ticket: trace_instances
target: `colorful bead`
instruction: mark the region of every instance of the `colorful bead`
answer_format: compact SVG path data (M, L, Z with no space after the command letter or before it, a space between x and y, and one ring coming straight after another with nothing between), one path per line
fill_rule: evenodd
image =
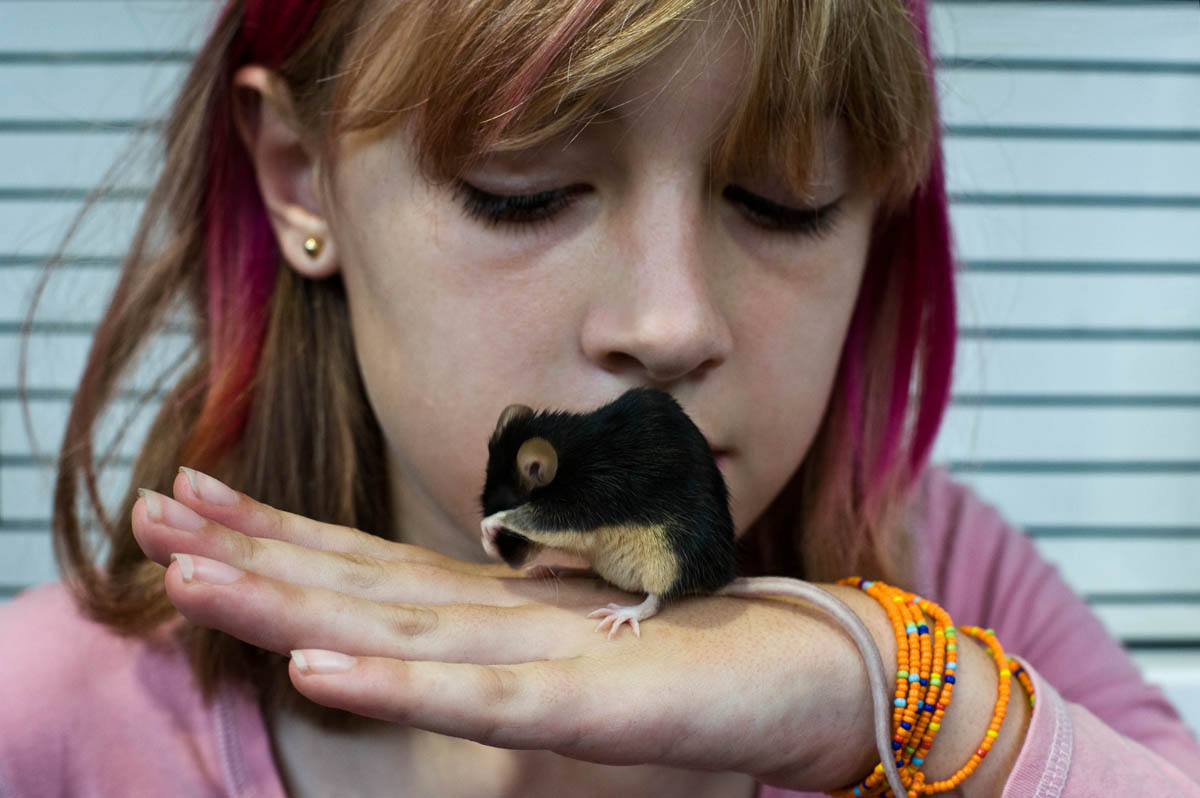
M907 790L906 798L935 794L956 788L985 758L998 734L1006 713L1011 678L1015 676L1027 692L1032 707L1035 699L1032 680L1016 660L1006 657L993 630L970 626L956 627L942 607L915 594L881 583L858 578L846 578L837 584L854 585L868 593L885 607L896 634L897 648L897 682L893 713L895 732L892 749L901 752L895 761ZM926 760L955 687L957 666L957 633L959 629L980 641L997 664L999 679L998 695L991 723L975 753L961 769L948 779L927 784L924 773L918 769ZM884 776L882 764L877 764L874 770L859 786L830 793L838 798L845 796L884 796L892 794Z

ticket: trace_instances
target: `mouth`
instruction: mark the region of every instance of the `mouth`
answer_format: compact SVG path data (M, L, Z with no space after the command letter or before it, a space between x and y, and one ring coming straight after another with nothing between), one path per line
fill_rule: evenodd
M710 442L710 451L719 469L724 472L728 466L733 450L717 446L713 446Z

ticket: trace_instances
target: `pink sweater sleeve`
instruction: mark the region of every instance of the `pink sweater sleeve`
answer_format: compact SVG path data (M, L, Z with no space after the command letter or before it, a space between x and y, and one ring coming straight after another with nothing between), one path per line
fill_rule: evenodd
M1112 638L1088 605L1067 586L1056 568L1041 558L1032 541L1005 521L997 511L939 469L929 469L922 486L923 529L929 568L922 594L942 604L956 622L993 628L1006 651L1024 662L1032 676L1037 698L1026 740L1003 794L1004 798L1078 798L1101 795L1153 795L1200 796L1200 745L1158 687L1147 683L1126 651Z

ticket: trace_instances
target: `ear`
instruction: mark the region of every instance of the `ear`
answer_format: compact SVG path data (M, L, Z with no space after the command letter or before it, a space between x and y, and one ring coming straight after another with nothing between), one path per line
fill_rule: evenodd
M285 259L299 273L311 279L328 277L339 270L338 252L329 230L317 190L319 162L313 145L306 139L294 113L290 92L281 77L261 66L250 65L240 68L234 75L234 118L241 138L253 164L259 188L273 229ZM320 241L320 250L313 255L306 251L305 243L310 237Z
M557 452L548 441L540 437L534 437L525 441L517 452L517 470L527 490L547 485L554 479L557 469Z
M515 420L533 415L533 409L525 405L517 404L511 404L504 409L500 415L497 424L491 437L491 441L496 441L504 429Z

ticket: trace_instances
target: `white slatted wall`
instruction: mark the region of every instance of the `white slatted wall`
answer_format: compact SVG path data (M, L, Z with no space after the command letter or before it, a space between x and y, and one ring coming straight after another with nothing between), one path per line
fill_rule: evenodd
M1195 2L958 2L935 2L933 12L953 219L963 271L960 283L962 336L953 402L935 456L1020 523L1183 710L1193 728L1200 729L1200 6ZM116 265L155 170L152 157L142 159L84 228L65 274L52 282L34 326L30 378L36 449L26 434L15 389L19 330L40 259L51 251L84 195L125 147L134 125L160 115L216 7L208 0L0 0L0 600L24 586L56 578L47 529L52 458L95 323L114 283ZM143 413L120 451L132 456L149 417ZM154 357L181 351L178 338L165 340Z

